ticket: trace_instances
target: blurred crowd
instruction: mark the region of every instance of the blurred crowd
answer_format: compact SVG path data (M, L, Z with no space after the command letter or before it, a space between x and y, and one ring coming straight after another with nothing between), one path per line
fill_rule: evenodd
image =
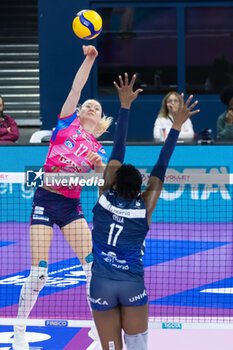
M179 141L185 143L195 142L196 141L200 143L204 142L211 143L215 141L233 141L233 82L221 89L220 96L220 100L224 107L222 113L216 117L216 130L210 130L206 124L206 128L196 133L193 127L192 121L189 118L183 125L179 137ZM172 111L178 109L181 101L181 95L175 91L171 91L166 94L162 100L160 109L155 120L153 130L153 138L155 142L163 142L166 138L173 124L173 118ZM19 138L19 131L15 120L4 112L4 98L0 95L0 143L15 143ZM45 142L48 142L53 131L38 131L37 134L32 136L29 142L41 142L42 137L45 137ZM212 136L216 133L216 137Z

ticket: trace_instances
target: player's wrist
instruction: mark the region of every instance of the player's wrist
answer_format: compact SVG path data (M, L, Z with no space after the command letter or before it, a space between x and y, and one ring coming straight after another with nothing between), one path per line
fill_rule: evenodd
M121 108L126 109L130 109L131 105L132 104L126 103L121 103Z
M87 54L86 59L92 62L95 61L95 60L97 56L96 54L96 56L92 55L88 55Z
M172 128L178 131L180 131L182 126L182 124L175 122L174 121Z

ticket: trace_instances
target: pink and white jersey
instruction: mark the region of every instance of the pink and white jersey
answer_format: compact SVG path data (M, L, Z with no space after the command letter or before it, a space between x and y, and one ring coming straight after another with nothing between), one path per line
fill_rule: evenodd
M107 157L102 145L97 142L93 135L90 134L83 129L81 125L76 112L72 115L64 118L59 117L58 122L50 141L50 145L44 168L45 172L58 172L77 173L85 173L94 168L93 166L86 157L87 154L90 150L97 153L101 156L103 163L107 163ZM71 188L64 186L59 186L53 187L67 197L79 199L82 187L73 185Z

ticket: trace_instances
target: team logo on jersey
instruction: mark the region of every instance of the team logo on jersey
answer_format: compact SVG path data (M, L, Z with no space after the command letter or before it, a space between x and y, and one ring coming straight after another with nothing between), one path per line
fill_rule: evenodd
M62 163L70 165L70 167L74 168L76 171L77 172L81 172L82 169L73 161L72 160L67 158L63 156L62 155L59 159Z
M70 139L68 139L65 141L65 145L70 149L73 149L75 145Z
M26 173L26 185L29 187L42 187L44 183L43 178L44 172L42 168L41 167L38 171L30 170L29 169Z
M116 254L115 253L110 251L111 252L106 253L102 251L101 254L104 258L105 261L113 266L118 269L125 270L129 270L129 266L126 264L127 262L126 260L122 260L118 259Z
M117 255L113 252L109 251L111 252L105 253L106 252L101 252L101 255L105 256L104 260L107 262L114 263L112 262L117 262L123 264L127 263L126 262L126 260L121 260L117 259Z
M81 131L82 133L81 129L78 129L77 131L77 135L81 135Z
M124 207L124 203L119 202L118 205L119 208L123 208Z

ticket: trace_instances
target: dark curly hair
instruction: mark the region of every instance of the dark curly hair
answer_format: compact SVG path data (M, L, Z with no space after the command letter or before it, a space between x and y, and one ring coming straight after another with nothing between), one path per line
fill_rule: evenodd
M141 190L142 180L142 178L141 173L132 165L130 164L123 164L116 172L116 190L119 196L126 199L136 199Z

